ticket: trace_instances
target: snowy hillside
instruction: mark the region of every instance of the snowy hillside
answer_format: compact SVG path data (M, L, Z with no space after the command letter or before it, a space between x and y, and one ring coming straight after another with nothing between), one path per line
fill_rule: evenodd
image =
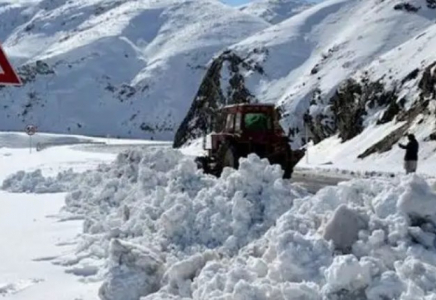
M368 108L366 121L352 119L353 113L353 101L353 89L348 93L335 95L339 86L371 64L383 60L382 56L395 49L401 49L400 45L411 40L408 55L414 55L414 61L409 60L407 56L396 57L391 60L399 70L422 68L421 61L427 59L431 63L431 45L424 43L433 33L429 32L421 37L422 45L414 48L414 41L434 24L436 17L436 3L432 0L412 0L406 5L401 1L388 1L328 0L308 9L297 15L250 37L243 41L232 46L214 61L194 100L189 114L182 124L176 136L175 145L179 145L205 131L203 107L219 107L225 103L256 102L276 103L285 117L282 124L290 131L295 148L304 144L304 119L309 126L316 143L339 132L344 140L348 140L361 132L363 128L377 121L381 116ZM377 76L390 77L390 67L386 69L381 66L377 66ZM385 98L385 103L378 101L377 113L390 106ZM370 105L368 98L374 98L370 92L362 102L362 106ZM407 74L398 74L398 79L402 80ZM390 86L385 86L387 92ZM216 84L210 86L211 81Z
M22 88L0 88L2 107L0 114L0 129L5 130L22 130L27 123L35 123L42 131L68 132L80 134L141 137L161 139L172 139L175 130L186 113L205 72L205 67L212 57L224 48L270 25L259 18L242 13L215 0L164 0L160 1L79 0L75 1L53 0L0 3L0 39L26 85Z
M240 10L246 13L254 15L260 17L270 23L276 24L293 16L310 7L311 5L307 1L303 0L254 0L240 7Z
M436 25L432 25L416 37L387 53L375 61L368 67L359 72L340 89L339 93L348 94L353 87L362 91L348 96L349 104L339 115L343 120L338 128L339 134L324 140L311 149L312 164L331 163L342 169L372 169L396 171L400 171L402 167L400 163L405 153L395 145L399 142L406 143L405 135L409 132L414 133L421 143L420 155L419 172L433 175L434 168L430 162L435 161L436 131L435 121L436 107L436 41ZM314 126L313 130L319 137L328 136L325 126ZM329 114L318 116L324 119L339 119ZM341 138L348 141L341 143ZM355 134L346 138L351 133Z

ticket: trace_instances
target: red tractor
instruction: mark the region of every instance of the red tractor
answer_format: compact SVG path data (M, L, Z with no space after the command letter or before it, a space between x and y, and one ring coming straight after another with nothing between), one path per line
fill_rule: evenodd
M304 155L305 150L292 150L289 144L289 139L286 135L279 122L280 117L274 105L264 104L240 104L223 107L219 114L222 120L221 128L218 133L214 133L208 136L209 141L204 143L209 145L203 145L204 149L208 151L208 155L204 157L197 157L196 161L203 170L208 173L220 176L224 167L238 168L238 161L240 157L245 157L251 153L255 153L262 158L267 158L271 164L280 164L284 172L284 178L290 178L294 167Z

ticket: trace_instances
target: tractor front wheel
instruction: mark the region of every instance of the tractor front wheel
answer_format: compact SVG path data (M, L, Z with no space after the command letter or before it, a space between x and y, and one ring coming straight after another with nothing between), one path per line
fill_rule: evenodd
M228 143L223 143L219 148L217 152L217 162L218 176L220 176L222 171L225 167L228 167L236 169L239 167L239 157L235 148L235 147Z
M294 166L292 163L292 150L289 148L288 148L284 156L282 163L281 163L283 171L284 171L283 178L286 179L290 179L292 176Z

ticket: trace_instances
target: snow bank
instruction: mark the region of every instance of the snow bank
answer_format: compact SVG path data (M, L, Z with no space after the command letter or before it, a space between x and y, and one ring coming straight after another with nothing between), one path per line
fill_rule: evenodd
M436 221L435 217L436 195L425 180L415 175L398 178L360 179L325 188L313 196L282 178L281 167L273 166L253 155L241 160L239 171L226 169L220 179L207 175L196 169L194 162L177 151L168 149L153 149L144 151L131 151L119 155L115 162L81 176L75 190L67 194L65 210L85 217L84 234L77 261L82 257L106 261L106 268L98 274L104 282L100 290L100 297L105 300L216 299L305 299L309 300L332 299L413 299L429 299L436 288Z
M74 183L77 179L79 174L72 171L72 169L59 173L56 177L43 177L41 169L30 172L20 171L9 176L3 181L1 189L13 193L57 193L69 191Z
M302 188L291 188L290 182L282 179L282 169L277 165L273 166L253 155L241 161L239 171L226 169L220 179L204 174L196 168L195 162L178 151L166 149L155 149L144 151L133 150L119 155L113 164L100 166L96 171L81 175L76 188L68 194L66 200L66 211L87 217L84 227L85 234L89 234L82 245L82 251L88 252L90 256L101 258L109 257L108 267L110 275L102 288L103 299L119 299L117 295L127 295L122 299L138 299L137 294L145 295L156 289L153 283L146 287L143 281L137 279L138 273L144 274L150 270L146 266L149 257L159 257L164 252L163 265L157 269L165 270L162 280L166 280L171 288L181 293L191 294L190 289L185 283L186 279L192 278L211 257L222 255L233 257L240 248L263 235L275 222L279 216L291 208L293 199L308 195ZM137 252L139 256L146 255L144 259L133 259L120 265L119 254L113 254L120 251L127 253ZM194 254L207 256L194 259L195 263L189 263L190 271L182 265L178 265L182 259L191 259ZM123 244L122 240L138 244L152 254L145 254L130 244ZM133 284L116 283L118 279L117 273L122 278L132 280ZM207 255L202 253L209 249L219 249L219 253ZM116 242L117 247L110 241L114 238L121 241Z

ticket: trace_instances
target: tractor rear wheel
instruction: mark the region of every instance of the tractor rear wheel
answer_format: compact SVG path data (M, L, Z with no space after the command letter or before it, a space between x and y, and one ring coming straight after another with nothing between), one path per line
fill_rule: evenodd
M217 162L218 176L220 176L222 171L225 167L228 167L236 169L239 167L239 157L237 154L236 148L232 145L228 143L225 143L221 144L217 152Z

